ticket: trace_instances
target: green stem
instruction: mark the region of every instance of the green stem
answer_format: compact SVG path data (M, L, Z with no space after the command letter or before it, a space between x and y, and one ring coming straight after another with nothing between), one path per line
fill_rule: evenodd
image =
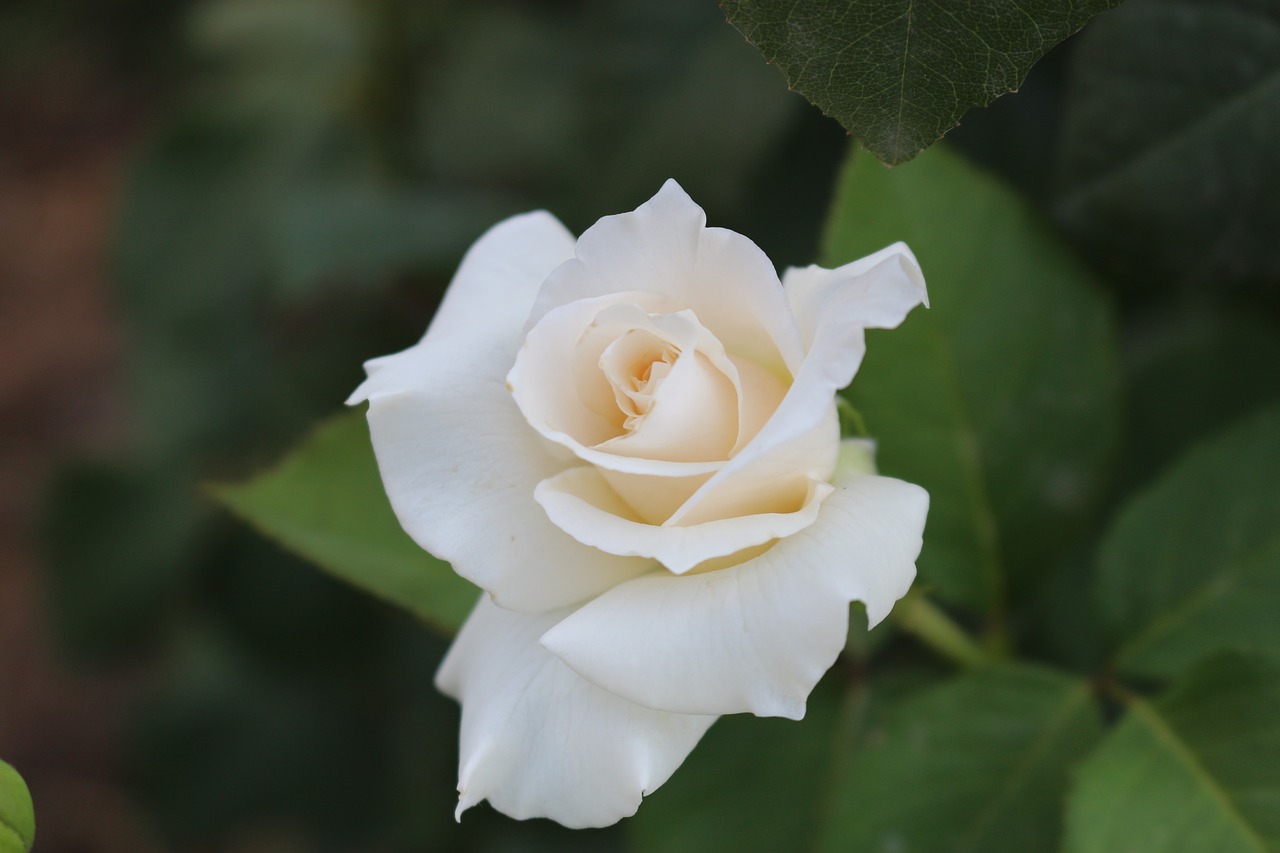
M944 657L966 668L976 668L989 663L993 657L973 637L961 628L943 611L919 593L913 591L896 604L893 613L896 621L902 628Z
M836 404L841 426L841 434L845 437L870 438L870 433L860 412L844 397L836 394Z

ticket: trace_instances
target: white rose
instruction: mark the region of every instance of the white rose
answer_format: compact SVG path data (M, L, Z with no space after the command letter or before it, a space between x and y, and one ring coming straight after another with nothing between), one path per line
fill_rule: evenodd
M928 501L923 489L839 461L842 447L833 395L851 380L863 356L865 328L895 328L926 292L911 252L901 243L839 269L789 269L781 282L763 251L737 232L706 227L704 212L671 180L635 212L603 218L576 240L545 211L514 217L495 226L469 249L426 336L414 348L367 363L368 378L349 402L368 400L372 438L387 493L407 533L485 591L440 668L436 684L463 704L458 813L483 799L514 818L545 816L571 827L608 825L629 814L676 769L718 715L741 712L800 719L811 690L844 646L850 601L864 601L872 625L882 619L913 581Z

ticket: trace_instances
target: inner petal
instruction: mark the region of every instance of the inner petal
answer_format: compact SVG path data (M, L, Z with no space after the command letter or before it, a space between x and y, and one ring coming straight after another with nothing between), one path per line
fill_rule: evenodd
M601 365L615 390L619 407L624 413L624 434L596 445L598 449L622 455L657 458L673 461L727 460L736 442L738 433L738 401L735 386L702 352L657 348L642 339L635 347L628 345L627 338L644 339L647 334L636 332L619 340L616 352L607 351ZM628 358L632 350L642 353L638 358Z
M784 397L788 387L773 374L767 371L754 361L737 356L728 356L739 374L739 430L733 453L737 452L749 443L771 417Z
M607 347L600 357L598 365L610 385L618 408L624 416L623 428L629 431L634 430L642 418L651 410L657 388L669 374L681 351L673 344L644 329L631 329Z
M613 304L598 313L576 343L572 366L573 380L582 403L614 427L612 434L598 435L591 448L615 456L658 460L676 464L726 461L741 439L742 404L738 366L692 311L652 312L633 304Z
M711 477L711 473L703 473L685 477L659 476L629 473L599 468L600 474L609 485L635 513L638 519L648 524L661 525L686 503L691 496Z
M599 366L600 357L608 346L632 328L646 328L684 352L697 349L735 384L738 372L716 340L691 311L679 310L664 298L644 293L621 293L564 305L547 313L528 334L507 377L507 387L528 424L549 441L566 448L581 460L611 470L657 476L684 478L712 473L727 463L725 458L679 461L659 456L630 456L596 448L600 444L627 433L624 416L610 384Z
M552 522L581 543L611 554L655 559L672 572L682 574L699 567L705 570L725 567L724 563L705 565L708 561L737 553L747 560L756 553L749 550L792 535L813 523L824 500L834 491L826 482L807 481L797 503L773 511L720 519L687 526L657 525L644 522L602 476L598 470L588 465L569 469L539 483L533 494Z

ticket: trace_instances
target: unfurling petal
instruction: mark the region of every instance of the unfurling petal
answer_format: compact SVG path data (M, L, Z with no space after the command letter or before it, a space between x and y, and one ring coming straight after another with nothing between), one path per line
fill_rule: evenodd
M813 523L820 513L822 502L833 490L828 483L816 481L799 481L800 488L791 500L784 499L785 511L732 516L685 527L648 524L638 519L598 471L590 467L575 467L538 485L535 496L553 522L580 542L611 554L656 559L672 572L682 574L709 560L726 556L794 534Z
M504 611L483 596L455 641L437 675L437 686L462 704L458 813L485 799L502 812L516 818L548 817L570 828L606 826L635 813L643 797L665 783L717 717L666 713L635 705L584 680L538 644L538 637L565 614L565 610L533 615Z
M679 713L714 714L750 712L760 716L803 717L806 697L845 645L849 601L864 601L872 625L883 619L913 581L929 497L917 486L880 476L854 476L838 481L813 524L745 563L718 571L682 576L651 574L621 584L564 618L542 637L542 643L584 677L629 700L651 707Z
M928 303L924 279L914 255L905 243L898 242L870 255L835 269L814 266L787 269L783 277L783 285L791 308L806 345L811 351L822 327L830 323L834 313L840 317L839 322L851 329L896 328L916 305ZM855 371L861 358L860 353L852 366Z
M729 350L781 375L793 374L803 357L803 349L773 265L761 249L748 238L726 229L705 227L706 216L675 181L668 180L654 197L632 212L602 218L579 237L575 259L554 271L540 292L529 322L530 327L550 310L575 301L619 292L634 291L661 294L692 310Z
M916 305L928 303L924 282L917 261L905 245L900 243L833 271L815 267L788 270L784 277L784 287L807 351L804 362L774 415L749 444L700 488L673 517L674 523L684 523L687 516L698 517L703 503L715 504L758 484L800 472L822 480L831 476L835 463L835 442L814 439L815 431L838 431L831 402L836 391L851 382L865 354L864 329L896 327Z
M492 593L503 606L521 610L542 610L582 600L652 568L650 561L610 556L581 545L550 522L532 496L538 483L564 470L564 460L528 426L505 387L505 378L519 341L519 330L540 279L573 247L560 242L561 226L546 214L530 214L496 225L468 252L442 308L451 324L436 322L421 343L403 352L367 363L369 377L348 402L369 401L368 417L376 456L390 502L406 532L425 549L451 563L459 574ZM492 310L493 321L462 325L468 312Z

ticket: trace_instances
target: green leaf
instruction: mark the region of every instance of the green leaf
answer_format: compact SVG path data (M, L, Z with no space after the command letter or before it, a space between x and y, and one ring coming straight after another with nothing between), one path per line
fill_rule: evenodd
M1112 313L1092 279L1025 202L948 151L935 148L907 169L887 170L867 155L855 155L843 176L829 224L825 261L833 267L904 239L918 256L929 288L931 309L915 311L897 331L870 333L866 359L848 392L879 445L878 460L882 473L918 483L930 491L931 505L919 567L921 579L950 603L999 611L1010 583L1016 587L1040 576L1047 559L1056 558L1097 502L1118 434L1118 374Z
M362 411L338 415L318 428L311 438L273 469L244 484L212 486L209 490L218 501L283 546L311 560L339 578L410 611L431 626L450 636L459 628L476 600L478 590L454 574L449 566L420 549L400 528L383 490Z
M744 715L726 716L715 725L672 779L647 799L635 818L628 823L634 853L701 853L708 850L732 850L741 853L763 853L804 847L798 840L811 833L816 803L822 798L825 768L831 759L831 743L841 706L839 692L826 683L810 697L806 720L759 719Z
M627 822L634 853L702 853L709 850L731 850L737 853L764 853L808 849L841 804L832 801L828 784L846 763L859 760L860 747L878 731L884 714L912 690L934 680L924 673L899 671L865 680L865 674L839 668L828 675L810 697L805 720L757 719L741 714L719 720L680 769L659 791L648 797L636 817Z
M823 835L823 850L978 851L992 853L1055 849L1061 826L1061 804L1072 762L1101 735L1099 713L1086 682L1044 669L1010 665L981 670L919 695L892 714L866 748L847 763L847 771L836 780L831 821Z
M1135 0L1100 20L1080 39L1064 132L1060 215L1069 228L1117 271L1117 278L1167 288L1170 281L1225 283L1247 280L1275 282L1280 274L1280 194L1274 192L1280 178L1280 5L1275 0Z
M884 162L892 164L911 159L959 123L961 116L973 106L985 105L1020 85L1033 64L1055 45L1078 30L1094 14L1117 5L1121 0L1087 0L1065 3L1055 0L997 0L993 2L956 4L941 0L720 0L727 17L764 56L783 71L790 86L844 126Z
M1160 853L1211 851L1218 853L1265 853L1280 848L1280 788L1277 784L1280 750L1280 661L1274 658L1230 653L1205 661L1168 695L1152 705L1138 697L1128 697L1128 713L1123 721L1079 768L1067 809L1067 850L1071 853L1114 853L1121 850Z
M1171 677L1201 656L1223 648L1246 644L1280 651L1280 624L1274 616L1280 609L1280 408L1272 407L1189 454L1160 480L1123 510L1102 545L1097 590L1099 609L1117 642L1114 665L1127 674Z
M35 821L32 801L26 783L12 766L0 759L0 853L24 853L31 849L35 835Z
M677 853L721 849L749 853L798 850L1018 851L1052 849L1061 823L1061 802L1071 761L1099 737L1100 722L1086 682L1029 666L1000 666L969 674L939 685L934 676L910 670L874 674L869 680L859 669L837 669L814 691L804 723L729 716L717 723L681 769L628 823L636 853Z

